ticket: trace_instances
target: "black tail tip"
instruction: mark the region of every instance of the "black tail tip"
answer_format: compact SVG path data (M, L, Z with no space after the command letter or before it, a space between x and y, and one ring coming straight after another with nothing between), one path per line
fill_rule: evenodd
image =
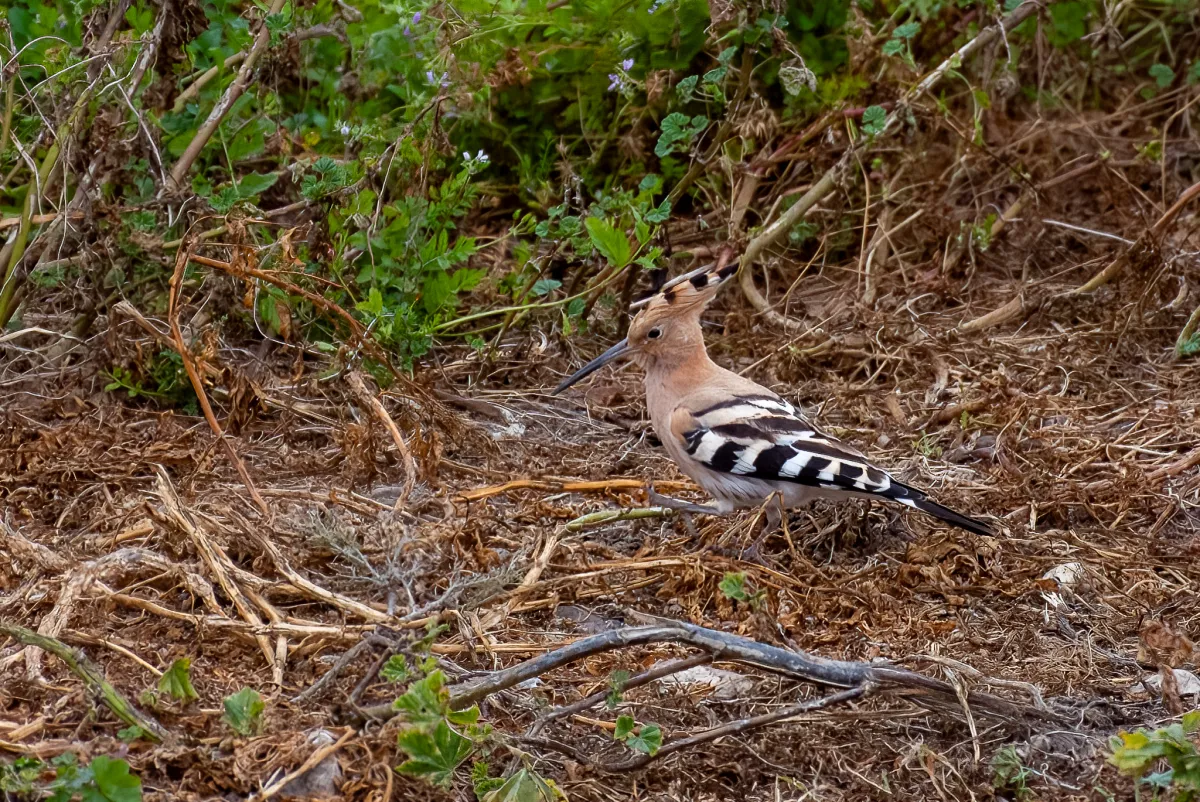
M949 508L927 499L921 499L914 502L914 507L949 524L981 536L995 537L997 533L993 527L983 521L960 514Z

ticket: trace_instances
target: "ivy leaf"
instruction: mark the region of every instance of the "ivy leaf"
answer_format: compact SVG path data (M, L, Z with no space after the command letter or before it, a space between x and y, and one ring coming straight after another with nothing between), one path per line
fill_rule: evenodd
M1149 74L1155 81L1159 89L1164 89L1170 86L1174 81L1175 77L1175 73L1168 65L1160 63L1156 63L1149 68Z
M864 110L862 117L862 130L870 136L877 136L882 133L886 125L887 113L881 106L873 105Z
M656 192L662 184L662 178L656 174L651 173L646 175L639 183L638 188L640 192Z
M723 65L729 65L736 54L739 48L735 45L724 49L717 57L719 63Z
M111 758L104 756L96 756L90 763L89 768L98 794L90 794L85 790L83 797L86 802L142 802L142 786L139 778L131 774L129 764L124 760Z
M662 746L662 733L660 728L653 724L645 724L640 729L639 733L626 739L625 744L635 751L654 756Z
M632 253L629 242L625 234L618 230L607 221L598 217L590 217L584 222L590 239L593 245L608 261L614 268L619 269L624 267L629 263Z
M692 75L683 79L677 84L676 89L677 96L681 103L686 103L692 100L698 83L700 79L700 75Z
M449 785L455 769L469 757L474 748L471 740L454 731L444 719L438 722L432 733L423 728L413 727L402 732L397 736L398 745L409 755L409 759L398 767L398 772L424 778L430 782L444 787Z
M686 115L679 112L673 112L663 119L661 125L661 133L655 148L655 153L660 159L675 151L677 144L686 144L707 125L708 121L706 117L698 115L690 119Z
M262 716L266 706L259 693L252 688L246 687L239 692L224 699L224 720L234 731L243 736L249 736L262 730Z
M541 297L547 295L562 286L562 282L554 279L540 279L532 286L530 292L536 297Z
M714 85L719 83L726 75L729 68L723 65L704 73L703 80L705 84L710 84Z
M657 224L666 222L669 218L671 210L671 205L669 200L664 199L657 208L650 209L645 215L645 219L648 223Z
M199 699L190 678L191 658L181 658L174 661L158 680L157 689L177 701L187 702Z

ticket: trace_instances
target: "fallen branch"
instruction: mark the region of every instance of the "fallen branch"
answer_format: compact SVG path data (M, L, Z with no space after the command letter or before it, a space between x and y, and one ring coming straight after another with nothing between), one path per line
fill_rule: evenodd
M474 681L450 686L450 708L457 710L465 709L493 695L571 663L602 653L639 646L664 643L685 644L702 650L715 659L746 664L824 686L852 689L874 685L882 692L901 692L910 700L921 700L929 708L958 708L958 694L951 684L885 663L867 663L833 660L802 652L794 651L688 623L633 614L656 623L613 630L584 638ZM987 693L971 692L967 697L973 709L995 718L1012 720L1030 716L1056 720L1053 715ZM389 719L398 713L390 704L361 709L361 714L370 719Z
M117 717L127 724L140 728L147 738L157 743L171 742L175 739L157 720L142 712L122 696L106 679L102 670L84 655L55 638L45 636L21 626L0 621L0 631L25 645L50 652L63 661L85 684Z

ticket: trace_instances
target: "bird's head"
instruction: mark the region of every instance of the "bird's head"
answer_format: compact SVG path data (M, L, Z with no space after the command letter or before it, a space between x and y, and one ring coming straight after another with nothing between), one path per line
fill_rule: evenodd
M647 301L630 323L628 336L562 382L553 392L557 395L613 360L630 358L645 370L659 363L685 359L696 350L704 348L702 332L699 325L700 314L715 296L721 285L730 279L737 271L737 263L718 269L711 267L688 274L670 283Z

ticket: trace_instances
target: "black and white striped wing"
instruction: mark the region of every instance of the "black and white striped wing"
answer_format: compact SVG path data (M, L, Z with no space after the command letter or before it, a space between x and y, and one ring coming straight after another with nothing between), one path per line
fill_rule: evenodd
M857 495L863 494L901 503L978 534L992 534L987 525L933 502L921 491L896 480L884 471L870 464L860 453L840 442L819 432L787 402L775 396L757 395L734 398L692 413L694 425L682 433L686 451L694 459L713 471L771 481L783 481L828 491L840 491Z
M711 470L767 480L787 481L817 488L884 495L895 500L900 498L888 491L905 487L865 460L862 455L843 444L820 433L787 402L777 397L765 396L742 396L693 413L695 427L683 433L688 454Z

